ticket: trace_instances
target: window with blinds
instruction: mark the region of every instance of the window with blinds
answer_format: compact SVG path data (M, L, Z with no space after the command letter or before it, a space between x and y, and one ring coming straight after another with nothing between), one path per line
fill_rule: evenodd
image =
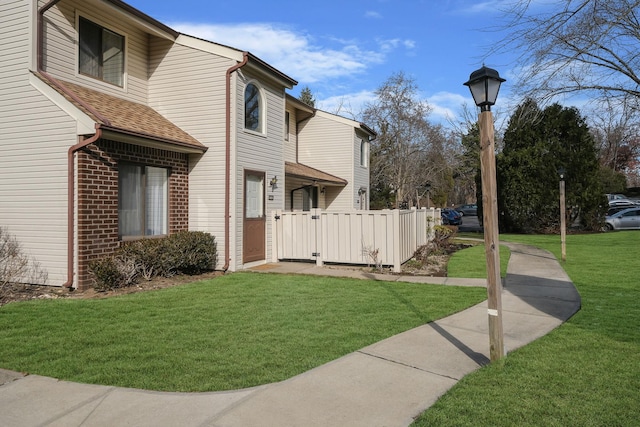
M129 164L119 164L119 237L138 237L164 235L168 233L168 169L148 166Z

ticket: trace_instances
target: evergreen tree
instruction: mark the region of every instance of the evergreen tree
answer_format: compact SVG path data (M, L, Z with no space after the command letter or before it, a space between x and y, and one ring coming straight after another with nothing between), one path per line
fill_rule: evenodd
M498 202L500 214L500 225L503 230L511 232L555 232L559 225L559 182L558 169L565 168L566 198L569 225L577 219L585 229L598 230L606 205L601 185L599 166L596 147L588 127L576 108L569 108L554 104L542 110L530 99L520 105L510 120L504 136L504 148L497 158Z
M316 100L309 87L305 86L301 91L298 99L304 103L310 106L315 108L315 104Z

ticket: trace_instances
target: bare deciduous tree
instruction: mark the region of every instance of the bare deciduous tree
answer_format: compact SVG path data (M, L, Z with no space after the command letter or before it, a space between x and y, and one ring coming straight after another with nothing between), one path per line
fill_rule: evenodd
M376 92L376 100L368 105L363 113L363 121L376 130L378 137L373 141L371 149L371 174L372 196L384 194L383 199L393 198L393 207L400 208L406 206L425 206L424 199L427 192L427 183L431 184L431 195L442 194L445 201L447 193L452 187L452 161L454 154L451 149L453 136L440 126L432 125L427 119L431 110L428 104L419 98L415 80L400 72L387 79Z
M601 165L617 172L625 173L634 166L634 161L640 154L640 124L634 111L627 109L621 111L609 102L605 102L603 106L591 115L591 123L592 133L597 145Z
M526 0L519 0L507 11L509 35L497 49L523 52L519 59L521 67L518 86L524 94L542 100L548 100L559 95L580 92L591 92L602 98L616 99L623 103L632 102L635 109L640 105L640 56L637 49L640 44L640 23L639 16L640 0L565 0L543 3Z

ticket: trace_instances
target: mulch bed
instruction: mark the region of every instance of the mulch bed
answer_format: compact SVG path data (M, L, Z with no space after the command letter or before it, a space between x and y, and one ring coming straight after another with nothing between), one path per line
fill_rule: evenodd
M20 284L10 284L6 286L0 294L0 306L13 302L37 299L49 299L72 298L78 299L99 298L104 298L119 295L129 294L151 290L166 288L174 286L217 277L224 273L217 271L211 271L196 275L177 275L169 278L161 277L157 277L149 281L142 280L134 286L101 292L91 289L81 291L55 286L47 286Z

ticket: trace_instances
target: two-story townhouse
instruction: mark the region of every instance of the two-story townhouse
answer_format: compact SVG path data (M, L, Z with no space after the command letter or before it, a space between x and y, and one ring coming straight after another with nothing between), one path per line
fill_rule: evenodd
M265 198L268 179L284 175L283 148L285 90L297 82L249 53L183 35L119 0L8 0L0 3L0 34L2 54L0 82L0 222L47 271L50 285L84 287L91 283L88 266L92 260L108 255L126 240L161 236L187 229L204 230L216 235L222 268L235 270L252 261L266 258L269 237L264 225L266 210L280 208L283 201L282 191ZM245 240L247 234L259 238Z
M48 274L48 285L87 288L92 282L89 266L93 260L109 255L127 240L161 237L182 230L198 230L213 233L218 243L219 269L234 271L272 259L272 231L266 222L271 212L282 209L329 208L343 209L366 208L368 188L368 142L375 134L362 124L310 108L286 94L297 82L250 53L179 33L120 0L6 0L0 3L0 222ZM317 143L322 147L314 154L310 145Z
M285 210L307 210L314 208L335 211L365 210L369 208L369 149L371 141L376 137L376 133L365 124L313 108L288 95L286 111L285 155L286 169Z

